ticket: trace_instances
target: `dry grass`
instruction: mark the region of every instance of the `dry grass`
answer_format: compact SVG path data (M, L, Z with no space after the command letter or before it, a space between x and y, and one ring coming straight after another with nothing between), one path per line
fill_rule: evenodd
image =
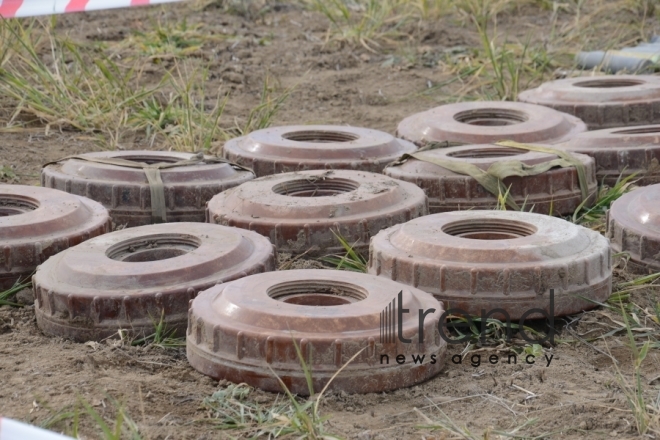
M0 21L1 33L8 37L3 43L3 60L0 72L0 92L15 99L16 109L8 123L16 123L20 115L31 115L46 125L47 132L50 127L71 128L82 131L102 130L109 132L115 132L126 126L131 113L135 111L163 85L161 81L149 87L141 82L143 67L138 62L126 68L93 48L79 44L64 37L55 36L52 25L39 25L33 21L26 27L16 20Z
M393 62L399 58L404 65L432 63L439 65L445 73L459 79L464 84L461 89L440 97L439 102L480 99L495 100L515 100L519 92L552 78L558 71L569 72L574 68L573 55L580 50L608 49L631 45L647 37L647 23L655 14L654 2L650 0L581 0L562 2L546 0L461 0L457 1L437 0L389 0L376 2L367 0L334 0L327 2L316 0L301 0L306 6L323 14L328 20L326 42L365 48L372 52L394 52ZM430 27L441 18L454 21L477 32L481 41L481 47L475 51L449 53L431 60L425 60L425 53L415 53L415 47L419 45L419 30ZM503 16L524 12L547 18L551 25L551 33L540 35L534 23L511 34L501 31L498 23ZM611 20L611 16L617 16L619 20ZM604 42L603 35L608 37Z
M195 57L205 42L217 38L205 36L199 26L188 26L184 23L168 27L157 26L153 31L132 35L122 42L109 48L102 45L78 43L55 31L54 22L2 20L0 28L0 92L13 100L12 111L4 121L7 128L15 131L35 125L45 126L46 134L51 130L72 130L96 134L105 148L127 147L138 134L145 134L151 145L157 143L170 149L185 151L207 151L218 143L250 131L268 126L290 94L291 89L282 89L268 72L264 77L260 102L251 110L245 121L223 122L223 111L230 93L222 89L209 89L207 81L210 69ZM152 66L168 59L173 67L159 69L155 78L145 72L153 72Z

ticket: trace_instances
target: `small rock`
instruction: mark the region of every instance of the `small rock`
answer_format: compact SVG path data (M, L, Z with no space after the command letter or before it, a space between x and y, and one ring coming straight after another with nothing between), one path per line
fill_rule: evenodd
M358 440L371 440L373 437L371 431L367 430L358 434L357 437Z
M267 403L271 401L271 398L265 395L258 395L253 399L255 403L259 404L263 404Z
M34 304L34 297L33 290L31 289L24 289L16 293L16 301L18 304L25 305L30 305Z
M389 100L383 95L379 93L377 94L370 94L366 96L366 103L371 106L385 106L389 104Z
M202 385L210 385L215 386L215 380L212 378L208 376L200 376L202 377L198 377L198 382Z
M222 75L222 79L229 82L237 84L242 84L243 80L243 76L241 74L234 72L226 72Z
M242 66L237 64L235 64L228 66L228 68L224 70L226 71L232 71L241 74L244 72Z

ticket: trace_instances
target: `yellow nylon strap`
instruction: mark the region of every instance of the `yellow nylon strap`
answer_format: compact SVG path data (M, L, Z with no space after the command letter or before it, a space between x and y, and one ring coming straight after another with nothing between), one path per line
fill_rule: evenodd
M167 223L166 214L166 206L164 185L160 173L160 169L156 166L145 166L143 169L147 178L149 185L151 197L152 219L153 223Z

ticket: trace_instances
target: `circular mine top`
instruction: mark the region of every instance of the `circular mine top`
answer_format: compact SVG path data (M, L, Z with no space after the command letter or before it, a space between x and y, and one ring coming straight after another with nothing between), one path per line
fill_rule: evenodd
M208 217L211 222L253 230L270 238L279 251L298 253L308 251L314 246L319 251L340 252L343 248L332 231L340 234L351 244L355 244L355 249L366 250L370 237L381 229L428 213L427 201L423 191L415 185L375 173L344 170L328 171L305 171L266 176L246 183L217 195L208 203Z
M556 316L591 308L596 305L575 296L580 295L603 302L611 292L611 270L609 245L607 239L598 233L558 218L525 212L472 210L428 215L382 231L371 240L369 272L419 288L434 295L449 308L458 307L473 315L481 315L481 310L504 309L516 320L531 308L549 309L549 289L554 289L554 312Z
M288 126L268 128L252 132L247 135L228 141L224 147L224 155L230 160L252 168L259 177L278 173L311 169L352 169L379 173L388 164L404 154L415 151L417 147L410 142L398 139L387 133L371 129L343 126L319 125L309 126Z
M506 140L533 143L557 143L586 130L585 124L576 117L541 106L517 102L491 101L479 101L448 104L406 117L398 126L397 135L418 145L447 141L469 144L483 144Z
M639 188L625 194L613 203L608 213L608 228L607 235L610 239L614 252L627 252L630 256L631 268L646 272L660 272L660 183L650 186Z
M572 140L556 145L560 148L588 155L595 159L597 168L597 180L611 186L615 185L617 181L633 174L636 184L642 186L660 183L660 125L645 125L632 127L620 127L590 131L576 135Z
M340 367L349 364L331 383L331 389L357 393L379 392L409 386L427 379L438 373L442 367L446 345L438 332L438 321L443 312L442 305L425 292L380 277L364 274L341 271L306 269L255 275L214 287L200 294L191 304L187 346L189 361L194 368L214 378L246 383L270 391L283 391L273 372L282 379L292 393L308 395L309 391L296 348L313 371L314 390L320 390ZM427 361L417 365L402 365L395 361L397 355L411 356L424 353ZM415 343L406 343L398 339L399 318L393 318L400 301L402 307L411 311L401 314L401 336ZM430 310L424 322L421 336L418 310ZM437 360L432 364L431 355Z
M110 227L110 219L107 210L98 203L86 198L47 188L18 185L0 184L0 239L3 249L0 258L0 289L10 288L18 279L26 280L37 266L53 255L90 238L106 233Z
M94 340L112 335L119 329L126 329L136 334L151 331L162 315L170 331L185 329L188 303L199 291L219 283L252 274L275 269L273 247L267 239L255 233L240 229L202 223L180 223L143 226L116 231L86 242L57 255L40 266L34 278L37 317L40 328L46 333L81 340Z
M519 101L547 106L579 117L592 129L651 124L660 122L660 78L654 75L607 75L603 76L568 78L547 82L536 88L520 93L518 97Z
M246 169L211 156L203 156L204 161L197 161L198 156L192 153L149 151L136 150L134 151L112 151L88 153L82 154L47 165L42 171L42 185L91 198L104 205L109 211L113 221L116 225L139 226L153 223L151 203L151 190L147 176L142 166L165 165L158 170L163 186L167 222L193 221L204 222L206 202L217 193L254 178L254 174ZM96 162L98 161L113 160L127 161L138 166L130 167L117 164ZM171 166L185 161L193 162L184 166Z
M488 144L433 149L416 153L416 157L410 157L404 163L388 166L383 172L388 176L413 183L423 189L429 199L429 208L431 213L471 209L491 209L499 205L497 196L488 191L474 178L462 172L452 170L432 161L447 162L447 167L463 165L472 165L484 171L501 162L518 161L527 166L533 166L551 162L559 158L555 154ZM534 213L571 215L583 201L583 197L576 169L572 167L553 167L539 174L524 176L509 176L502 181L514 202L529 211L533 206ZM587 194L592 195L596 192L597 186L594 160L586 155L572 153L583 164L586 172ZM584 204L590 207L590 201Z

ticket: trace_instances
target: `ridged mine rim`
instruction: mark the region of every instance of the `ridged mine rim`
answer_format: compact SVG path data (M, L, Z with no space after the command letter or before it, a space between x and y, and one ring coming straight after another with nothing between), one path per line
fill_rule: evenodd
M114 245L107 249L106 256L111 259L124 262L148 262L168 259L187 254L202 245L201 240L193 236L182 234L155 234L128 239Z
M360 184L354 181L346 179L332 178L318 179L311 176L309 179L302 179L283 182L277 184L271 189L277 194L295 197L315 197L332 196L353 191L359 188Z
M514 239L529 236L537 232L537 228L533 225L525 222L501 219L475 219L471 220L461 220L447 224L442 227L443 232L450 235L468 239L481 240L493 240Z
M472 149L467 149L450 153L447 156L458 158L472 158L476 159L485 158L490 158L507 157L519 155L527 153L526 150L514 148L476 148Z
M282 134L282 138L297 142L328 143L348 142L356 140L360 137L356 134L340 131L318 130L309 130L305 131L295 131Z
M575 87L590 88L609 88L626 87L630 87L640 85L645 83L644 81L631 79L619 79L604 78L600 79L596 79L577 82L573 84Z
M477 109L460 112L454 115L454 119L459 122L471 125L484 126L502 126L513 125L525 122L529 119L526 113L517 110L507 109L487 109Z
M0 195L0 217L4 217L22 214L35 210L40 206L38 201L36 200L25 197L10 195Z
M267 295L271 298L287 303L292 304L308 306L335 306L353 303L364 300L368 297L368 292L363 288L356 285L334 281L321 281L299 280L277 284L271 287L267 291Z

